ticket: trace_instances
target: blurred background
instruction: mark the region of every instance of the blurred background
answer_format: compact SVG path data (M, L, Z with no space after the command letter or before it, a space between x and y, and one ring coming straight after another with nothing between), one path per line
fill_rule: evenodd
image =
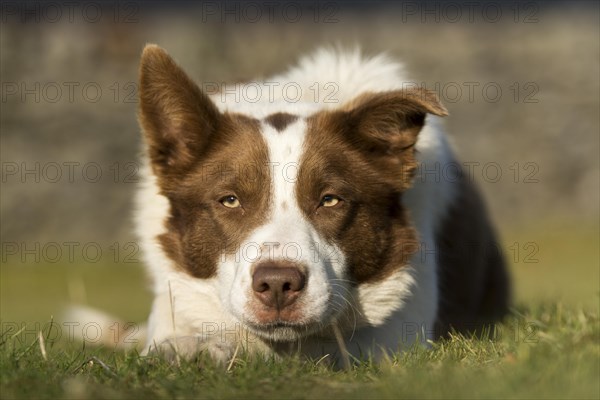
M144 43L159 43L199 82L223 82L265 78L282 71L301 56L323 45L360 46L366 54L386 53L403 61L410 79L437 92L451 113L445 122L459 154L484 193L501 236L514 278L517 305L548 301L599 310L600 82L599 10L597 1L483 2L397 1L344 2L339 1L233 2L144 2L128 1L56 2L6 1L1 4L0 41L1 109L1 234L0 307L2 323L47 321L69 302L86 303L138 322L146 317L150 299L131 222L133 193L136 188L140 135L136 120L137 68Z

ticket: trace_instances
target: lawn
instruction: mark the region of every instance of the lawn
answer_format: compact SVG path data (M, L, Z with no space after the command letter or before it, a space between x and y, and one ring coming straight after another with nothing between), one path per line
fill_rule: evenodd
M535 237L539 246L538 262L522 264L520 258L512 259L516 301L513 313L498 329L495 337L479 338L456 337L435 343L430 350L419 348L397 355L380 365L374 365L367 360L356 362L350 371L334 370L318 360L287 359L277 362L239 354L227 370L204 359L174 364L152 357L141 357L137 353L82 345L64 338L53 342L48 322L67 303L76 299L117 314L128 320L141 321L145 318L150 300L140 265L96 265L2 266L2 332L0 340L0 386L2 399L25 398L369 398L600 398L600 322L598 314L598 253L596 228L560 231L545 229L526 235L504 234L507 248L514 239L521 244L529 237ZM38 332L42 331L43 345Z
M565 309L559 303L518 311L504 324L495 340L487 340L458 337L434 344L431 350L417 349L401 354L378 366L365 361L357 364L349 371L336 371L317 361L286 360L282 362L265 361L243 355L236 359L228 371L204 359L174 365L152 357L142 357L134 352L123 352L82 346L44 345L44 356L38 339L25 343L17 336L5 334L0 343L0 362L2 398L216 398L494 398L586 398L595 399L599 397L599 317L581 310Z

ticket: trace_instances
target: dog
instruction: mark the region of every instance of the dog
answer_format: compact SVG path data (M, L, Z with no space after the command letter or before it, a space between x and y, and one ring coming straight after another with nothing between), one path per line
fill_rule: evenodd
M205 351L218 362L228 362L238 350L278 357L297 353L312 358L330 355L332 360L367 357L377 360L417 344L427 344L452 332L476 332L504 317L510 305L510 281L494 230L475 186L458 164L440 120L449 114L434 92L412 85L404 76L402 66L384 55L365 57L357 50L322 49L306 57L285 73L262 81L230 86L196 85L162 48L147 44L141 56L138 117L144 140L142 181L136 196L136 230L155 296L147 325L146 353L157 351L188 358ZM452 176L431 176L450 165L455 172Z

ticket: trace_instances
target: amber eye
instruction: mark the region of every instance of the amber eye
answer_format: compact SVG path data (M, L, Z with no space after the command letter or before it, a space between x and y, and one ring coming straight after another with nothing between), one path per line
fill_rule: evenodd
M237 208L241 206L240 202L237 197L233 196L232 194L221 199L220 201L225 207L230 208Z
M327 207L333 207L337 205L341 200L340 198L334 195L326 195L321 199L320 206Z

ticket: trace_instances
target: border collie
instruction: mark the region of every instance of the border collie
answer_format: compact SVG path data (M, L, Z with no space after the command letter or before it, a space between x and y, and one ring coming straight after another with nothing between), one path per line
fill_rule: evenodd
M148 271L152 279L154 298L147 331L146 350L188 357L204 351L217 361L228 362L239 349L277 356L296 352L309 357L371 357L376 360L417 343L426 343L455 330L459 332L477 331L506 314L510 295L508 273L480 196L454 156L439 119L449 114L433 92L413 85L404 77L402 67L385 56L363 57L359 51L319 50L285 73L262 81L221 87L196 85L162 48L148 44L141 57L139 121L145 138L143 177L137 196L136 226Z

